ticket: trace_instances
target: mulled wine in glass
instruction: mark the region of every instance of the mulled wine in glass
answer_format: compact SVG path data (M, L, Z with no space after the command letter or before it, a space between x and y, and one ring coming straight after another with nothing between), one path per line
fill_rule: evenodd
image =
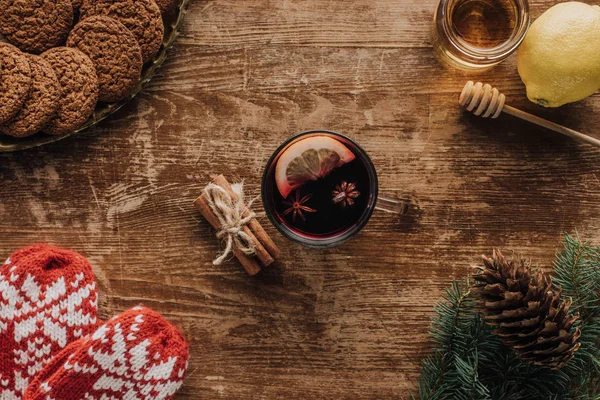
M370 218L375 208L380 208L386 211L401 214L406 211L407 205L402 202L388 199L378 198L378 181L376 172L372 162L365 151L353 140L343 135L329 131L308 131L293 137L284 143L277 149L268 162L263 175L262 186L262 199L267 215L275 226L287 237L302 244L313 247L326 247L336 245L350 238L363 228Z

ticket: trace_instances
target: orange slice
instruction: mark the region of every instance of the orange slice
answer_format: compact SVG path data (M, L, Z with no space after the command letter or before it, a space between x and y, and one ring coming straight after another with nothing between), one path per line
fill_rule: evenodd
M277 186L280 193L286 199L292 191L309 181L313 181L326 176L336 168L355 159L355 155L342 143L328 136L312 136L295 143L285 150L279 159L276 166L275 177Z

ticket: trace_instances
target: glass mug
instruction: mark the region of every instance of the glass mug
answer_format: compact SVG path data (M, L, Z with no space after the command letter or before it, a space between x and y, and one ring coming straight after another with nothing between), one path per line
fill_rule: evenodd
M440 0L434 15L433 38L433 47L443 60L456 67L469 70L487 68L502 62L516 50L523 40L528 29L530 20L528 0Z
M301 133L288 139L271 156L264 170L261 187L261 195L266 214L276 228L287 238L309 247L329 247L337 245L351 238L366 225L375 209L401 215L408 211L408 203L378 196L378 180L375 168L367 153L353 140L339 133L323 130L314 130ZM335 154L327 149L325 158L331 156L336 160L346 158L346 162L328 169L324 177L316 178L319 173L313 168L308 168L309 164L315 166L319 158L316 151L303 152L307 139L316 140L317 146L332 147L340 151ZM290 168L301 168L303 173L313 174L313 178L298 187L283 184L284 196L280 187L280 182L288 182L287 175ZM278 173L278 163L292 159L283 173ZM319 167L321 171L332 164L326 162ZM293 152L292 156L288 157L287 149Z

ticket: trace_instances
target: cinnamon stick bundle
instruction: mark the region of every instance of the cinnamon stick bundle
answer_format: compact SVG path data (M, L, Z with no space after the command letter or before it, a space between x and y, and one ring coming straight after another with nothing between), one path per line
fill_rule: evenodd
M280 251L270 237L256 218L253 218L248 225L259 241L273 258L276 259L280 257ZM230 184L222 174L215 177L212 182L222 187L227 191L234 201L236 201L238 196L237 195ZM249 215L250 211L245 204L243 207L243 216L245 217Z
M264 267L271 265L280 254L280 252L278 248L256 218L252 217L247 223L241 226L239 230L244 233L250 247L254 249L254 255L247 254L234 244L230 250L238 260L245 270L251 276L256 275ZM198 209L211 226L221 233L223 227L218 217L211 206L210 202L205 193L202 193L194 202L195 208ZM232 186L222 174L214 178L212 183L224 189L234 203L239 200L238 194L234 191ZM244 204L240 205L241 213L241 217L247 220L252 215L250 209Z

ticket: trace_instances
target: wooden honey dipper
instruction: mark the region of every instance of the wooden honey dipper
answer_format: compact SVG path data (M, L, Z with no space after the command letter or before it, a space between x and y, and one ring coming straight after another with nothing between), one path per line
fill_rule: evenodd
M600 147L600 140L528 113L505 104L506 97L495 88L488 84L476 83L470 81L465 84L459 98L459 104L467 110L478 116L496 118L503 112L562 134L582 141L595 146Z

